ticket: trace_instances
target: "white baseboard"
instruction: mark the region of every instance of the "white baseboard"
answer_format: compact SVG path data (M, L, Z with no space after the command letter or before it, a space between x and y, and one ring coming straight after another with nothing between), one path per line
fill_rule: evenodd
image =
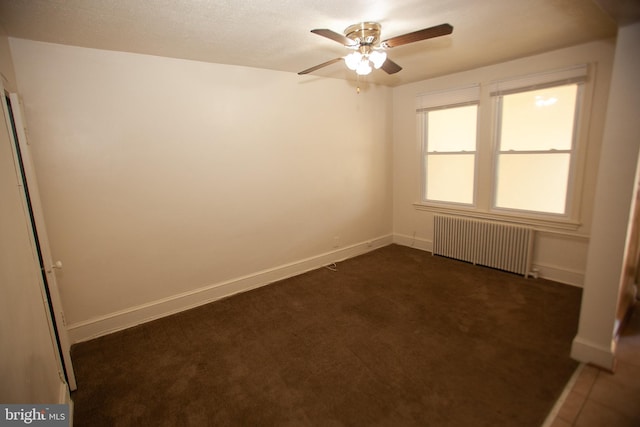
M414 248L429 252L432 252L433 246L433 241L412 236L401 234L393 234L393 243L400 245Z
M88 320L75 323L68 326L69 338L72 344L88 340L205 304L223 298L312 270L334 262L345 260L393 243L426 251L432 253L433 241L403 234L393 234L384 236L281 266L261 271L253 274L208 286ZM533 263L539 272L539 277L575 286L582 286L584 273L559 267Z
M579 271L552 265L538 264L534 262L531 268L536 268L538 271L539 277L557 282L583 288L585 271Z
M584 280L584 271L578 271L556 266L541 264L536 264L534 260L532 267L538 269L539 277L546 279L582 288ZM429 252L433 251L433 241L402 234L393 234L393 243L422 250Z
M71 398L69 388L66 382L62 381L60 385L58 404L63 404L68 405L69 409L69 426L73 426L73 419L74 403Z
M242 277L219 283L126 309L88 320L75 323L68 326L69 338L72 344L88 340L186 310L242 292L256 288L330 264L348 259L391 244L394 240L392 235L387 235L291 263Z
M579 336L576 336L572 342L571 357L574 359L584 363L589 363L611 371L615 370L615 360L616 340L611 340L611 345L607 347L594 343Z

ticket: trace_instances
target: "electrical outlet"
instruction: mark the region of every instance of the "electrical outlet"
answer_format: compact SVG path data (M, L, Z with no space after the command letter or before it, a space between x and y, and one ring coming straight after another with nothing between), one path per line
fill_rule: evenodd
M333 241L333 247L336 248L340 247L340 237L338 236L334 236Z

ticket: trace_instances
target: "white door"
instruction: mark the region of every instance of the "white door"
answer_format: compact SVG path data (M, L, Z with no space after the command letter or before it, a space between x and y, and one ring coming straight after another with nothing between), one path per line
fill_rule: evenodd
M43 215L35 172L21 112L22 110L18 94L10 94L8 103L0 83L0 92L2 96L2 106L7 124L13 128L14 132L13 139L17 139L14 160L18 169L22 169L23 177L23 187L25 191L25 207L31 216L34 238L33 243L40 259L47 302L50 308L52 323L52 332L55 336L59 348L65 375L69 387L73 392L77 387L70 352L70 344L55 271L63 266L60 261L54 262L52 258Z

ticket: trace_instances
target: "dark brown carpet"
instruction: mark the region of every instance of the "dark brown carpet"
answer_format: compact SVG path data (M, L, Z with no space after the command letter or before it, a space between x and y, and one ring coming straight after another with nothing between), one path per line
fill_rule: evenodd
M73 394L76 426L371 426L540 426L578 364L569 358L570 345L577 328L581 289L570 286L522 277L439 257L418 250L393 245L338 264L337 273L324 268L137 327L73 346L72 353L78 378L78 391Z

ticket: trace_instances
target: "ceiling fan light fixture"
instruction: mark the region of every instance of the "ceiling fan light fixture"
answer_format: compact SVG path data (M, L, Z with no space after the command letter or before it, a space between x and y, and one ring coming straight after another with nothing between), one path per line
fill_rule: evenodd
M369 55L369 59L373 65L375 69L378 69L383 65L387 58L387 56L386 52L381 51L377 50L373 50Z
M372 69L368 59L365 56L360 62L355 70L358 75L367 75L371 73Z
M362 56L360 52L353 52L344 57L345 63L349 69L350 69L355 71L362 60Z

